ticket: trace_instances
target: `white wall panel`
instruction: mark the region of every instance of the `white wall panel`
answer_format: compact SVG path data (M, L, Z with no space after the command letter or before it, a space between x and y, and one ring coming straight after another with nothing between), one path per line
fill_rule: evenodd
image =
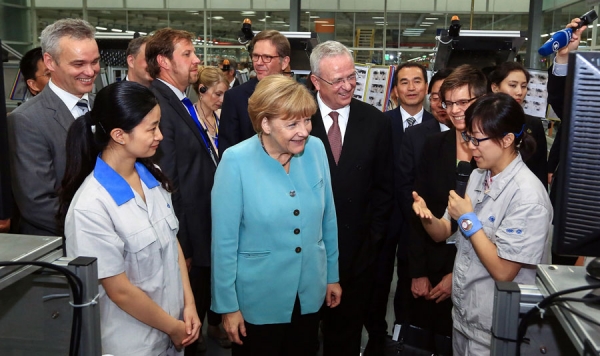
M384 0L340 0L340 10L345 11L383 11L384 7Z
M167 3L167 8L176 9L186 9L195 10L204 9L204 1L202 0L167 0L166 5Z
M123 0L87 0L88 8L92 9L95 8L123 8ZM37 5L37 0L36 3Z
M430 12L434 10L435 0L389 0L387 6L388 11L403 11L426 12Z
M127 8L137 8L158 9L163 9L164 7L164 1L162 0L127 0Z
M302 10L305 11L312 10L310 11L317 10L338 10L338 0L302 0L301 5Z
M521 0L494 0L493 4L490 5L490 10L497 13L516 12L520 12L520 13L529 11L529 2Z
M436 11L440 11L452 13L467 12L471 12L471 1L465 0L437 0L437 7ZM477 12L482 12L486 11L486 5L487 1L477 0L474 5L474 10Z
M42 7L65 8L73 8L73 7L81 9L83 5L82 4L82 0L36 0L36 7Z
M250 0L207 0L207 9L228 9L239 10L243 11L246 10L250 10L251 8ZM289 4L288 7L289 9Z

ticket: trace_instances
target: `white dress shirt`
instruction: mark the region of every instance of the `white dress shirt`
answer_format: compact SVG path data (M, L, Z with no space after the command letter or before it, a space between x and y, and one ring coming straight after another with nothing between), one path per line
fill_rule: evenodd
M317 95L317 100L319 107L320 112L322 117L326 132L328 132L329 128L332 126L333 122L332 118L329 115L330 112L335 111L339 114L338 117L338 124L340 128L342 143L343 145L346 130L348 123L350 110L349 105L339 109L333 110L326 105L321 98L319 92Z
M82 99L88 100L88 110L90 109L89 96L87 92L80 98L60 88L52 82L51 78L48 85L51 90L60 98L67 107L72 114L75 119L76 119L84 114L81 108L77 107L77 102Z

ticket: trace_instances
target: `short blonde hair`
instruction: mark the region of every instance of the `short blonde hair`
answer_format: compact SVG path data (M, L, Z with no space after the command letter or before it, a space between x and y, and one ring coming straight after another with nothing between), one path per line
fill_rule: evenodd
M218 84L218 83L222 83L226 85L227 89L229 89L229 82L226 77L224 73L220 68L212 66L206 66L198 65L198 79L192 86L197 95L200 95L199 90L200 84L208 88Z
M310 93L305 86L288 77L279 74L267 76L258 83L254 92L248 101L248 111L254 130L258 133L262 133L262 122L263 118L271 119L276 118L285 120L289 120L301 117L310 117L316 113L317 109L316 99Z

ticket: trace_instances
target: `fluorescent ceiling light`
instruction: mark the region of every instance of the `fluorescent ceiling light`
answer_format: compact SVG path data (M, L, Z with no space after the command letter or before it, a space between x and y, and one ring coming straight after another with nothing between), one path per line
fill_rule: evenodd
M325 24L321 26L325 27L333 27L336 25L332 24ZM287 26L289 26L288 24Z
M324 20L315 20L314 23L317 24L325 24L329 23L328 21Z
M111 29L112 32L124 32L120 29L113 29L115 28Z
M419 28L406 28L405 31L418 31L422 32L426 30L425 29Z
M431 26L430 24L421 24L420 26L426 27Z
M277 24L283 24L286 22L284 21L272 21L272 23ZM316 24L316 21L315 22Z
M124 32L133 34L136 32L134 31L128 30Z
M107 29L107 28L99 26L94 27L99 30L106 31Z
M310 16L311 19L316 19L321 17L317 15L315 16Z
M425 19L425 20L429 20L432 21L440 19L436 17L428 17L426 18Z
M215 20L222 20L225 18L221 16L213 16L212 19Z
M145 32L140 32L139 31L140 35L144 36L148 34Z
M384 19L384 17L383 16L379 17L378 16L375 16L371 18L374 19Z
M433 25L435 23L429 22L422 22L421 24L429 25Z
M242 11L241 14L244 15L255 15L255 11Z
M547 37L550 35L548 34L542 34L541 36L542 38Z

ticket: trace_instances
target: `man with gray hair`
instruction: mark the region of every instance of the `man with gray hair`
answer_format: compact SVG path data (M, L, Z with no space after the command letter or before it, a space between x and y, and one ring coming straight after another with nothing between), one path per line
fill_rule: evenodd
M374 107L353 98L356 82L356 72L351 52L342 44L334 41L327 41L316 46L311 53L310 60L312 73L311 80L317 91L318 110L312 118L312 134L322 140L325 146L329 163L338 223L339 267L342 290L341 304L335 308L323 307L324 355L360 355L361 335L367 312L374 272L374 262L386 234L393 198L391 126L390 119Z
M41 33L41 42L44 62L51 74L51 79L46 88L39 94L14 110L8 117L8 131L12 186L16 202L21 214L18 231L25 234L40 235L59 235L56 217L59 204L57 192L61 184L66 164L65 145L68 129L75 119L88 112L92 105L93 97L89 94L92 90L94 82L100 70L100 57L97 44L94 37L95 29L88 22L78 19L61 19L46 27Z
M133 39L129 42L126 54L128 69L128 73L125 80L139 83L149 88L152 78L147 70L147 64L145 54L146 43L147 43L150 37L138 37Z

